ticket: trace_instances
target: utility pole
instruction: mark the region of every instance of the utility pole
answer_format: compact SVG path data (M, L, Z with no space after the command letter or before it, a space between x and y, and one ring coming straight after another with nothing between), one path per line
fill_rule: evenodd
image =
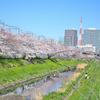
M18 28L18 34L20 34L20 28Z
M0 23L3 27L4 29L5 23L1 21Z
M9 28L9 33L11 30L10 29L10 25Z
M3 29L5 25L5 24L3 21Z

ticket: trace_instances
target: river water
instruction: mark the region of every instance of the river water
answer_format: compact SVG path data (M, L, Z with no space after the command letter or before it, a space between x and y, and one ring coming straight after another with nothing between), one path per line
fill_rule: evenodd
M26 100L35 100L41 96L39 95L47 95L47 94L52 92L61 87L63 86L61 85L69 79L67 78L70 78L73 74L75 72L75 68L74 70L67 71L60 73L52 75L52 76L41 79L39 81L32 83L28 85L25 85L21 87L19 87L15 90L12 92L8 93L4 95L2 95L2 97L6 95L14 94L18 94L24 96L26 96Z

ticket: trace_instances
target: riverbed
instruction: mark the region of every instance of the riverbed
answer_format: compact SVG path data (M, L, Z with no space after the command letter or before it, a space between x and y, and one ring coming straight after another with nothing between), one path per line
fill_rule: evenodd
M75 69L73 69L69 71L67 70L63 72L56 74L54 74L52 75L39 80L39 81L26 85L24 85L21 87L19 87L12 92L10 92L4 95L2 95L2 97L13 94L17 94L23 96L27 97L26 98L26 100L38 100L36 99L40 98L41 95L46 95L52 92L61 87L62 87L63 83L65 83L68 79L69 78L72 76L75 71Z

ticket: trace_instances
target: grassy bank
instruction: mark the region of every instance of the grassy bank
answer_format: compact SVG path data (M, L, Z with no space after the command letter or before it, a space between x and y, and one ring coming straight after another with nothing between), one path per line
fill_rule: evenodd
M48 94L49 95L44 95L43 98L43 100L64 100L66 97L70 92L73 88L73 84L75 84L76 87L78 82L78 81L84 74L87 70L87 69L91 68L89 67L93 65L92 64L96 63L92 61L90 62L89 62L87 66L83 69L78 70L78 71L75 73L80 75L77 75L79 76L75 78L75 81L74 79L70 79L66 82L65 82L61 88L56 91L53 92ZM72 97L73 98L69 100L80 100L82 99L78 99L77 93L75 93L75 95ZM74 97L76 94L77 99L74 98ZM79 73L80 73L81 74L79 74ZM73 78L73 77L72 76L72 78Z
M69 66L74 66L78 64L79 63L85 62L83 61L77 61L62 59L34 59L30 61L28 61L21 59L15 59L17 60L11 59L2 59L4 60L0 60L0 65L3 67L0 67L0 88L7 86L9 86L19 82L22 81L35 77L44 75L45 74L49 73L53 71L56 71L61 69L65 69ZM10 63L9 65L8 67L8 63Z
M100 62L94 62L93 67L87 72L89 77L89 79L86 79L83 77L80 82L81 82L81 84L79 88L75 89L71 96L70 96L68 100L74 100L72 99L77 100L99 100L100 98Z

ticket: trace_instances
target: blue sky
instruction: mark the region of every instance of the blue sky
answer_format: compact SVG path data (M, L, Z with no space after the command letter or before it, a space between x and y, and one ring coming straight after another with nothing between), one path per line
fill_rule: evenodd
M91 28L95 28L100 29L100 0L0 0L0 21L4 21L6 24L20 27L22 30L27 31L31 31L37 36L42 35L49 39L50 38L52 38L56 40L59 40L59 37L64 37L65 29L70 29L74 28L78 30L78 34L79 33L80 25L80 19L82 16L83 20L83 29Z

